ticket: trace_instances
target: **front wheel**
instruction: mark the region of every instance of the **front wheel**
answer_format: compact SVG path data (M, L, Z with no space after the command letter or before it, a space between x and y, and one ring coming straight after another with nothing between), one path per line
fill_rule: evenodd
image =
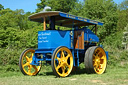
M52 69L54 73L57 77L64 77L68 76L71 72L73 67L73 57L71 51L66 47L60 46L62 47L58 47L54 52L52 56L52 62L51 60Z
M41 68L41 64L38 66L29 64L32 62L32 58L35 52L35 50L29 48L29 49L24 50L20 56L19 61L19 66L21 71L24 75L28 75L33 76L38 74ZM40 62L41 62L41 61L40 60Z

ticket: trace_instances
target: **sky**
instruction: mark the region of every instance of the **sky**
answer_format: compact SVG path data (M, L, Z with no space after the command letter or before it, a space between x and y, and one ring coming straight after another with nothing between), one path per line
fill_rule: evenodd
M6 8L8 8L12 9L10 10L22 9L26 12L35 12L35 9L37 9L37 5L35 4L40 3L40 0L0 0L0 4L2 4L6 10ZM124 0L113 0L115 3L119 4Z

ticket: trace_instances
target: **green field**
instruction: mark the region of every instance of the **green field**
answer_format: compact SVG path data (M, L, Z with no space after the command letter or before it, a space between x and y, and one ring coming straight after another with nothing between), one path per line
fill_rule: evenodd
M18 72L6 71L2 70L2 66L0 72L0 85L128 85L128 69L126 67L128 66L122 67L109 67L109 65L105 73L101 75L93 74L86 74L83 68L77 68L77 70L73 72L72 72L70 76L65 78L56 78L52 71L50 66L44 66L40 72L37 76L24 76L19 70ZM18 69L18 66L17 67Z

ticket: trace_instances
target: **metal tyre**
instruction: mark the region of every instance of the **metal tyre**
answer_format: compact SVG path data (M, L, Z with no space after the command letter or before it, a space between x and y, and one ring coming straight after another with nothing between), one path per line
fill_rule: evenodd
M29 49L24 50L20 56L19 61L19 66L21 71L24 75L28 75L33 76L38 74L41 69L41 64L38 66L29 64L32 62L32 58L35 52L35 50L29 48ZM41 61L40 60L40 62L41 62Z
M90 51L92 47L91 47L87 49L85 53L84 63L85 65L85 69L86 73L89 73L87 74L91 73L91 71L89 65L89 57Z
M84 62L85 64L85 68L89 69L88 70L88 73L94 73L101 74L105 72L107 63L107 60L105 52L103 48L96 46L92 46L94 47L91 47L87 50L85 54L85 58Z
M71 51L66 47L60 46L62 47L58 47L54 52L52 56L52 62L51 60L52 69L54 73L57 77L64 77L68 76L71 72L73 67L73 57Z

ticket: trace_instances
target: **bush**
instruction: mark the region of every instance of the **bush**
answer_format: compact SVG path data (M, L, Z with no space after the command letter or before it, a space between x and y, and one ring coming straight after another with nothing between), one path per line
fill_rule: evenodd
M115 66L121 66L121 62L125 62L128 61L128 51L124 49L123 48L122 42L123 38L123 31L119 31L121 32L117 32L110 35L105 38L103 42L101 42L103 45L105 50L109 52L109 56L108 65Z

